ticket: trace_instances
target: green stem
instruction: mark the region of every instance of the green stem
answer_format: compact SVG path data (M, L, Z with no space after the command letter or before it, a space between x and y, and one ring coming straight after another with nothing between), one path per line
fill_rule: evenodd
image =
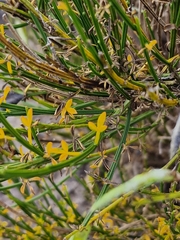
M129 107L127 115L127 119L124 131L121 139L120 142L119 146L115 154L114 161L107 175L107 180L111 180L115 170L117 167L119 163L120 158L122 153L123 147L126 141L127 135L130 127L131 113L131 107ZM82 224L82 226L86 226L92 216L94 212L95 211L90 211L86 216ZM109 187L109 184L105 184L102 189L97 199L97 201L105 194Z
M20 143L27 148L35 153L40 156L43 156L44 155L43 151L42 151L38 148L37 148L32 145L22 137L21 136L9 123L1 112L0 113L0 122L2 122L2 123L8 130L12 135L13 136L17 139L19 143Z

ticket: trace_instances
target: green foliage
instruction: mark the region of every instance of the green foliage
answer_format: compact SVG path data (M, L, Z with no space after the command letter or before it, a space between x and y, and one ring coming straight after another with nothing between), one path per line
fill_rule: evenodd
M43 0L31 1L9 1L9 4L0 3L0 8L11 15L3 17L7 23L0 25L0 78L9 85L4 87L0 101L1 108L0 121L3 125L0 129L1 162L0 169L0 191L14 203L10 207L1 201L0 214L0 237L15 239L91 239L177 239L180 234L178 206L174 203L173 198L179 198L179 192L176 192L176 181L180 179L178 173L172 174L169 169L179 157L179 151L162 169L154 170L145 169L145 172L129 180L125 176L121 162L122 153L132 144L141 145L150 131L158 127L167 109L179 105L177 85L180 79L178 49L180 18L180 2L176 0L162 4L167 11L166 19L171 19L167 23L158 11L154 12L149 1L141 1L140 5L145 7L143 11L135 12L129 1L108 0L104 1L73 0L69 1ZM81 206L77 206L64 183L74 176L88 196L89 212L83 213ZM162 193L156 182L174 181L169 193ZM17 105L9 100L11 92L22 95L23 101ZM112 180L117 169L122 185L115 187ZM17 117L22 125L17 128L9 122L9 117ZM55 173L59 172L66 173L59 182L53 179ZM82 180L78 173L79 169L85 169L85 165L89 169ZM47 134L47 140L40 138L40 134ZM12 190L16 190L21 197L15 197ZM153 118L158 109L159 118ZM164 48L164 37L168 43ZM47 117L51 117L49 122L45 121ZM10 37L5 31L10 30ZM155 32L156 27L160 32Z

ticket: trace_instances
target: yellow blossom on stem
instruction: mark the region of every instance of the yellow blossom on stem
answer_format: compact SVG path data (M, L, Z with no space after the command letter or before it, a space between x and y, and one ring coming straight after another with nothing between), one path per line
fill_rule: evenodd
M101 114L100 115L97 121L97 126L92 122L88 122L88 126L90 129L91 130L96 132L96 134L94 144L97 145L99 141L100 137L100 134L106 130L107 128L106 124L105 126L104 123L106 119L106 112L104 112Z
M70 207L68 207L68 209L66 213L67 215L67 222L70 223L68 222L72 223L75 223L76 219L76 215L74 213L73 209Z
M150 51L151 51L153 47L157 44L157 41L155 40L154 40L150 41L150 42L145 44L145 47Z
M46 152L44 156L45 158L49 158L51 153L52 153L52 151L53 145L52 147L52 142L48 142L46 146Z
M48 142L46 146L46 152L44 156L44 158L50 158L53 165L56 165L57 163L57 161L53 158L51 156L52 151L53 152L52 148L53 150L52 142Z
M108 212L107 212L103 215L102 220L102 222L105 228L113 228L114 224L113 219L112 221L111 214Z
M1 103L6 101L7 96L11 89L10 86L6 86L4 89L3 96L0 97L0 105Z
M71 118L74 118L74 114L77 114L77 112L74 108L70 107L72 106L72 99L69 99L66 103L64 107L62 108L61 113L61 118L59 122L61 124L65 119L67 112Z
M7 65L7 69L10 75L11 74L13 73L11 61L10 61L12 57L10 54L6 59L2 59L0 60L0 64L2 64L6 63Z
M42 232L43 231L41 226L36 226L32 229L35 231L35 235L39 235L38 234L40 235Z
M7 69L10 75L11 74L13 73L11 61L7 61Z
M53 142L49 142L46 146L46 155L45 153L44 157L50 157L50 154L61 154L59 158L59 162L60 161L66 160L68 156L77 156L81 153L79 152L69 152L68 147L68 143L67 145L66 141L62 140L61 143L61 147L63 148L53 148L52 143Z
M68 9L67 5L63 2L61 0L59 3L58 1L58 6L56 7L60 10L64 10L67 11Z
M1 127L0 130L0 140L5 140L3 139L8 140L14 140L14 138L9 136L5 135L4 131Z
M27 117L21 116L21 121L26 128L27 126L28 134L28 140L31 145L32 143L32 133L31 129L33 114L33 110L31 107L27 112Z
M2 24L0 24L0 32L3 36L4 37L5 36L4 25Z

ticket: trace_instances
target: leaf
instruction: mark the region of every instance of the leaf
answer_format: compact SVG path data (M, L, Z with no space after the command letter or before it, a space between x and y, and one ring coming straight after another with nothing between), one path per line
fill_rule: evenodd
M134 177L133 178L117 187L114 188L104 195L98 200L93 204L90 211L95 212L93 211L101 209L105 206L109 205L112 201L112 199L115 199L127 193L136 191L144 187L146 187L152 184L152 183L166 181L172 181L174 177L173 176L172 172L170 170L160 169L150 170L149 172L140 174Z

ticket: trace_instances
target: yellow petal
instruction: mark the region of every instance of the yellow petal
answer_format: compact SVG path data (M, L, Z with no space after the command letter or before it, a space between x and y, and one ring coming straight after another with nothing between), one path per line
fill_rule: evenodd
M62 153L59 159L59 161L63 161L67 159L68 155L69 154L64 153L63 155Z
M23 91L26 96L27 92L29 89L31 85L31 83L23 90L25 91Z
M5 99L3 95L1 98L0 96L0 105L4 100Z
M72 119L76 119L75 118L73 114L69 114L69 115Z
M68 113L72 115L75 114L77 114L77 112L74 108L71 108L67 109Z
M52 148L51 151L51 153L57 154L61 154L64 153L64 150L57 148Z
M72 104L72 99L69 99L66 103L65 107L66 109L67 111L69 107L70 108Z
M9 61L7 61L7 69L10 75L11 74L13 73L12 68L11 62Z
M106 112L103 112L99 117L97 121L97 128L98 128L103 125L106 119Z
M39 177L34 177L30 179L31 183L33 181L41 181L41 178Z
M48 142L46 146L46 151L49 155L50 154L52 153L51 149L52 151L52 142Z
M29 126L28 131L28 140L31 145L32 145L32 137L31 128Z
M4 94L2 95L4 95L4 99L6 99L8 94L9 93L11 89L10 86L6 86L4 90Z
M59 124L63 123L65 119L66 118L61 118L59 122Z
M27 113L28 123L29 121L29 126L31 126L32 122L33 113L33 109L31 108L30 108Z
M61 0L59 3L58 1L58 6L56 7L60 10L64 10L67 11L68 9L67 5L63 2Z
M67 145L66 141L62 140L61 143L62 149L66 152L68 152L68 143Z
M174 56L173 57L168 59L169 64L170 63L176 59L180 58L179 54Z
M66 112L66 108L64 107L61 111L61 117L64 118L65 118Z
M97 145L98 145L98 144L100 137L100 133L101 132L97 131L95 138L94 144Z
M6 61L7 60L1 59L0 62L0 64L4 64Z
M68 155L71 156L76 156L80 155L80 152L68 152Z
M23 123L24 126L29 127L29 123L27 117L21 116L20 118L22 123Z
M129 53L127 57L128 62L131 62L132 61L132 57Z
M4 139L5 136L4 132L2 128L0 128L0 139Z
M157 41L156 40L152 40L152 42L151 40L149 44L145 44L145 47L150 51L151 51L153 47L157 44Z
M22 157L24 156L24 154L23 150L22 145L19 147L19 151Z
M4 25L2 24L0 24L0 32L4 38Z
M4 138L7 140L14 140L16 138L8 136L5 135Z
M106 127L108 126L104 125L102 126L98 129L100 133L101 132L103 132L108 128Z
M176 106L178 104L178 100L176 99L172 99L162 98L164 99L161 99L158 101L164 105L169 106Z
M25 183L22 183L22 185L20 189L20 191L23 195L25 190L26 184Z
M92 122L88 122L88 126L90 130L95 131L97 131L97 126Z
M91 170L92 169L95 169L99 167L97 166L99 165L94 164L90 165Z
M55 159L51 158L51 161L52 165L56 165L57 163L57 161Z

